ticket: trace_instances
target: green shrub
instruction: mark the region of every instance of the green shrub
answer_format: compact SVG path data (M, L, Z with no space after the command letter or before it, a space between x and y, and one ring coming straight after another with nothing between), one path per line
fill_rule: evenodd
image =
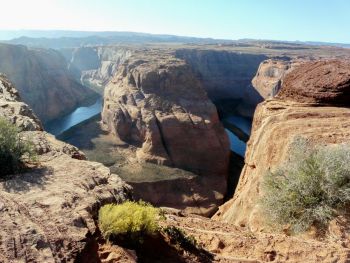
M137 202L127 201L121 204L109 204L102 207L99 212L99 217L98 219L99 227L104 238L108 239L122 236L130 240L137 241L142 241L142 238L146 235L153 235L157 233L159 228L158 224L160 217L160 209L156 208L149 204L142 201Z
M25 161L31 161L35 160L36 154L32 143L28 141L23 140L20 135L20 129L3 118L0 118L0 176L8 175L13 173L20 172L25 166Z
M284 226L289 225L291 231L295 233L308 230L311 226L315 226L321 230L325 230L330 220L342 213L346 213L349 208L350 202L350 145L334 145L310 147L306 141L299 138L293 145L290 150L290 160L278 168L276 171L268 173L263 183L263 190L264 194L262 202L262 206L269 221L275 223L275 226Z

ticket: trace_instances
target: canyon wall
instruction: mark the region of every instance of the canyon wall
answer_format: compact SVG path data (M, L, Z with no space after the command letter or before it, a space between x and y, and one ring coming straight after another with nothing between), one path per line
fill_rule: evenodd
M119 68L116 74L105 89L102 117L102 123L104 127L118 138L137 147L136 155L138 160L142 162L146 161L179 168L190 171L200 176L202 181L208 182L206 188L208 197L210 192L217 192L210 201L203 198L202 202L212 202L216 205L221 202L226 190L226 182L229 160L229 140L219 119L214 104L210 101L200 83L184 60L175 58L172 54L155 50L132 56ZM182 195L180 190L177 195Z
M264 229L264 215L259 206L259 201L262 193L260 186L265 174L269 170L273 170L279 165L288 159L288 148L295 138L299 136L306 138L315 144L337 144L350 141L350 112L349 105L350 77L350 63L337 60L326 60L314 62L306 62L297 67L285 76L281 90L274 99L269 99L258 105L254 118L252 132L245 157L245 165L241 174L239 183L233 198L222 206L213 218L227 221L239 225L247 226L254 231Z
M74 147L57 140L51 135L42 130L42 125L27 104L21 102L18 92L8 79L0 75L0 117L6 119L17 126L22 130L21 137L32 141L38 154L38 161L20 174L10 175L0 179L0 238L0 262L73 262L87 247L97 229L95 223L100 205L107 203L125 201L130 195L130 187L123 182L118 176L110 173L109 169L98 163L86 161L84 154Z
M122 64L135 50L126 47L118 46L98 46L94 47L81 47L73 49L64 49L60 51L65 57L68 63L68 67L70 71L81 83L95 89L98 92L103 93L104 87L116 72L120 64Z
M256 105L263 100L262 96L252 87L251 82L258 69L260 63L268 57L261 54L250 54L221 50L189 49L180 49L175 51L176 57L183 59L191 66L198 79L200 79L204 88L207 92L209 97L215 104L219 104L224 100L239 100L244 104L246 115L252 116Z
M296 67L305 60L293 60L289 58L284 60L278 59L269 59L264 61L260 64L257 72L252 81L252 85L255 89L261 96L264 99L273 98L281 88L283 79L285 75Z
M24 46L20 46L0 44L0 72L4 73L16 86L23 99L33 110L41 120L45 122L54 119L67 113L73 110L78 106L89 101L93 101L97 94L75 81L67 69L67 65L63 56L58 52L53 50L37 49L30 49Z

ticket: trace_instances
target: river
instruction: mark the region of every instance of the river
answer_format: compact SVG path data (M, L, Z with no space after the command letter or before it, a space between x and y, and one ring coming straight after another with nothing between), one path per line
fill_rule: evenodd
M99 98L94 104L86 107L79 107L75 110L69 114L63 117L45 124L45 130L53 135L58 136L72 127L80 123L97 115L101 113L102 107L102 98ZM250 136L251 128L251 120L240 116L232 116L225 118L225 122L226 121L233 125L237 127L246 134ZM229 137L230 141L230 146L231 150L243 157L245 153L246 149L246 143L240 139L233 132L226 128L226 131Z
M232 116L225 118L225 122L226 121L237 127L245 133L245 134L250 135L251 131L251 121L250 119L239 116ZM225 129L229 137L230 141L230 146L231 150L235 152L241 156L244 157L246 149L246 144L244 141L240 140L238 136L233 133L233 132L226 128L227 129Z
M94 104L89 106L83 107L79 107L69 114L53 121L49 122L48 123L44 125L46 131L56 136L58 136L72 127L101 113L103 100L100 97Z

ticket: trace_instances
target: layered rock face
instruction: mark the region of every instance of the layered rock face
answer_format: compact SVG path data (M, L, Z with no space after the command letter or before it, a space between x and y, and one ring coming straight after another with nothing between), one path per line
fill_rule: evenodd
M220 202L225 191L229 157L229 144L227 136L219 120L215 107L209 99L195 76L185 61L177 59L170 54L150 51L130 58L120 68L115 76L106 87L104 98L104 106L102 114L102 120L104 127L122 140L138 147L136 154L139 161L144 161L167 165L191 171L212 182L210 192L217 191L217 199L214 203Z
M316 144L337 144L350 141L350 118L349 100L345 101L342 99L347 97L350 87L349 63L343 61L333 60L331 61L307 62L292 71L285 77L282 88L275 99L269 99L259 105L254 115L253 128L245 158L245 164L234 197L222 206L215 216L215 218L223 220L239 225L247 225L254 231L264 228L263 216L259 208L259 201L261 194L260 184L268 170L273 170L288 158L288 149L294 138L301 136L309 139ZM347 107L336 107L340 104Z
M251 81L256 73L260 63L265 60L268 56L253 54L243 54L238 52L234 52L222 50L181 49L175 51L176 57L186 60L191 66L198 78L202 81L204 89L206 90L210 99L215 102L230 99L238 99L243 100L247 108L251 108L252 113L257 104L261 102L263 99L255 89L251 85Z
M115 74L120 64L121 64L135 51L130 48L115 46L98 46L96 47L82 47L70 50L71 49L60 51L65 55L66 59L69 63L69 70L84 84L94 88L102 93L104 87Z
M98 163L84 161L85 157L77 148L56 140L53 136L42 131L42 125L26 104L20 101L17 91L5 77L0 75L0 116L22 128L21 136L32 140L38 153L38 164L21 174L8 176L0 179L0 262L72 262L82 252L96 230L95 220L100 206L108 202L121 202L129 196L129 187L118 176L110 174L109 169Z
M0 72L6 74L9 79L15 84L22 96L24 101L29 105L42 121L48 121L63 115L71 111L79 105L97 96L94 92L78 83L70 74L67 69L67 65L63 56L58 52L53 50L37 49L29 49L24 46L20 46L0 44Z
M265 99L274 97L280 89L284 76L298 65L301 63L297 61L273 59L269 59L264 61L260 64L257 72L255 76L252 81L252 85L261 96Z

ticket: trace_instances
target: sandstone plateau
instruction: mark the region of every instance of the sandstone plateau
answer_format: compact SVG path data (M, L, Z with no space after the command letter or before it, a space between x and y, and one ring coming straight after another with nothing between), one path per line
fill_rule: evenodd
M269 99L258 105L254 117L252 134L248 143L248 147L245 157L245 165L241 174L239 183L233 198L222 206L216 214L214 218L235 224L248 227L253 231L265 230L264 216L259 206L259 200L262 194L260 186L266 172L274 169L288 159L288 149L294 138L300 136L308 139L315 144L338 144L350 141L350 118L349 100L345 100L350 89L350 68L348 62L339 60L325 60L313 62L306 62L297 67L285 76L281 90L274 99ZM349 247L349 235L347 223L339 223L337 218L330 226L330 235L345 246Z
M149 51L143 55L139 54L128 59L119 69L111 81L106 87L104 97L104 106L102 114L102 123L104 127L118 138L137 147L136 156L141 163L145 161L179 168L190 171L200 176L207 186L206 190L215 194L209 200L205 196L196 201L204 206L213 208L220 203L226 190L226 181L229 159L229 144L227 136L219 119L214 105L208 98L206 93L186 62L166 53L159 54L155 51ZM177 194L181 195L181 191Z
M32 140L38 153L38 164L22 174L10 175L0 180L0 262L73 262L82 252L90 241L96 230L95 221L99 207L105 203L120 202L129 197L129 187L116 175L111 174L109 169L98 163L86 161L84 154L74 147L57 140L51 135L42 131L42 125L29 107L21 101L17 91L14 87L2 74L0 80L0 116L15 124L22 129L21 136Z

